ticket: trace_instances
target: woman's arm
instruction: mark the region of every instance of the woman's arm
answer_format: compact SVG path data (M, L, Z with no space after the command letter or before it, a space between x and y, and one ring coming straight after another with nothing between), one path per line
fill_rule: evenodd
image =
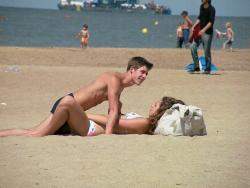
M87 112L88 119L93 121L99 125L105 128L107 121L108 117L107 119L107 116L103 115L99 115L88 113Z
M121 119L120 118L118 127L116 127L115 132L115 133L120 134L147 134L149 129L149 120L147 118L139 117L141 118L127 119Z

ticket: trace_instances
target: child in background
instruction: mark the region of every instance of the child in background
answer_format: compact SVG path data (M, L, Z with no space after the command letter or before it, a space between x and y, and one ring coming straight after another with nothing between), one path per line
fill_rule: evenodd
M82 26L82 30L78 33L77 37L80 37L81 39L81 46L82 48L86 48L88 46L88 42L90 35L89 36L88 26L89 25L85 24Z
M232 52L232 46L234 39L234 33L232 29L232 24L229 22L228 21L225 25L226 29L227 29L225 33L221 33L222 36L226 36L227 38L227 39L223 44L223 49L229 48Z
M176 48L182 48L183 41L184 41L182 28L182 24L180 24L177 26L176 33L176 40L177 38Z

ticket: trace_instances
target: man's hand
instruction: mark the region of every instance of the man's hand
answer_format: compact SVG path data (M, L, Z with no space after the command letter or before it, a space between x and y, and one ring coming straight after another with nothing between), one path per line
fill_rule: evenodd
M198 35L201 36L206 32L202 29L202 30L199 31Z

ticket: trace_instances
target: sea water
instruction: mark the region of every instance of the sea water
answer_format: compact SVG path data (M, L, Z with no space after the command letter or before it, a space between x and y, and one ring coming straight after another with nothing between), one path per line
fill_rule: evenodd
M5 46L45 47L80 47L80 39L75 37L80 30L83 24L88 24L90 34L89 47L107 47L142 48L175 48L176 44L176 38L175 33L177 24L183 21L181 16L174 16L162 15L151 12L130 12L115 10L117 11L85 11L57 10L31 9L21 8L12 8L0 7L0 15L2 19L0 21L0 45ZM235 34L235 41L233 45L234 48L250 48L250 17L216 17L214 28L225 32L225 22L229 21L232 23ZM212 48L221 48L222 44L226 39L219 40L214 37ZM148 33L142 33L142 28L147 28ZM194 23L197 16L190 16Z

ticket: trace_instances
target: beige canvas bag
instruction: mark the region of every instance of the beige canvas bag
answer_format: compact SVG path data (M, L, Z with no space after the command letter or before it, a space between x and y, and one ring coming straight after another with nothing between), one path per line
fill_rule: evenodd
M207 135L206 126L204 121L203 116L202 110L198 107L191 105L174 104L170 109L166 110L166 111L158 122L158 124L154 132L154 134L168 135L183 136L196 136L194 135L200 136Z

